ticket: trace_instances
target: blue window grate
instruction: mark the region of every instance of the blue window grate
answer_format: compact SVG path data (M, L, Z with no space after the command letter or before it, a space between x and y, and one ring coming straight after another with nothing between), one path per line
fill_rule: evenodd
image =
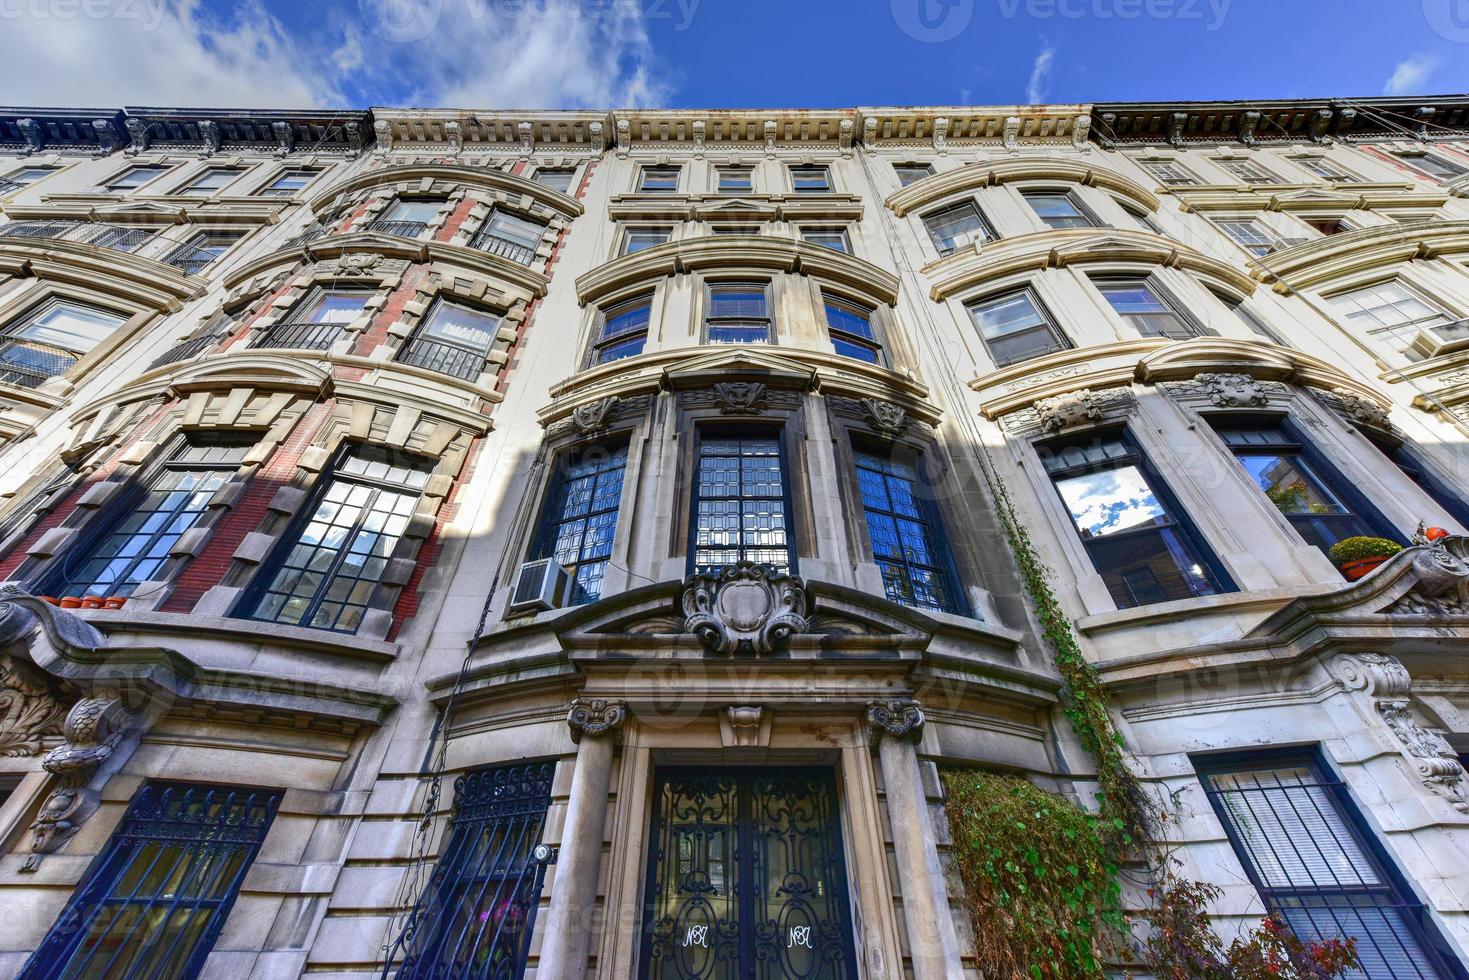
M706 437L700 441L694 505L694 535L692 564L697 572L713 572L742 560L763 564L781 572L792 571L795 563L788 528L789 507L784 461L778 436Z
M191 784L149 783L137 793L109 843L21 974L24 980L94 977L122 980L196 977L219 935L245 875L260 847L280 802L280 791Z

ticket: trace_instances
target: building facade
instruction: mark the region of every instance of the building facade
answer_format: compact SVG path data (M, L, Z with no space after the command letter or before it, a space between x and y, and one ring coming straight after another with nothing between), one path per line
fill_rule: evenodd
M979 976L963 885L953 866L940 772L971 767L1017 774L1088 803L1096 772L1062 711L1064 687L998 516L998 493L1013 506L1110 698L1131 766L1175 817L1166 832L1186 875L1224 888L1213 911L1224 933L1275 910L1306 936L1354 935L1368 978L1469 977L1469 780L1469 302L1469 97L1332 101L738 111L243 111L0 109L0 820L0 971L19 976L941 978ZM1405 550L1350 582L1326 552L1348 536L1387 537Z

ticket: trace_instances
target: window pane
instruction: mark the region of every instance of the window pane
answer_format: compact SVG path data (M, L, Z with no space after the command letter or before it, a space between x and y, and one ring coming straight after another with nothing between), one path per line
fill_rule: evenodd
M801 234L804 241L845 253L850 251L846 229L840 229L802 228Z
M915 467L907 463L888 459L869 453L856 453L858 483L874 557L881 573L887 598L908 606L959 613L957 590L948 567L949 560L945 536L932 507L922 496Z
M520 244L532 249L539 245L546 227L544 224L526 219L497 209L491 216L487 226L489 234Z
M441 301L435 307L428 321L422 329L423 335L438 340L459 344L483 354L489 351L500 323L499 318L488 313Z
M626 445L610 449L599 447L586 450L559 465L543 510L540 538L534 558L554 558L568 573L573 583L570 604L582 604L600 599L601 582L612 547L620 505L627 454Z
M994 360L1001 366L1064 348L1066 344L1045 317L1028 291L1019 292L970 306L970 313Z
M633 228L627 230L624 237L623 254L630 254L668 242L671 236L671 228Z
M645 191L671 192L677 189L680 168L664 166L649 166L643 168L640 175L640 190Z
M600 337L595 347L593 363L604 363L641 353L645 345L651 312L651 298L645 296L608 309L602 324Z
M995 237L976 205L972 201L963 203L925 216L924 221L936 246L941 254L947 254L969 243L987 241Z
M19 324L7 330L6 333L78 353L84 353L91 350L105 339L127 319L123 316L69 302L59 301L51 303Z
M534 179L543 185L562 193L570 193L575 170L571 169L548 169L542 168L535 172Z
M365 293L344 291L326 291L308 302L300 319L305 321L319 323L347 323L356 319L363 311L367 297Z
M1066 192L1028 192L1023 195L1041 220L1053 229L1091 227L1094 223Z
M383 216L384 220L395 222L412 222L427 223L437 217L442 207L442 202L433 200L396 200Z
M824 166L801 166L790 168L791 176L794 190L798 192L813 192L826 191L830 189L830 181L828 168Z
M894 168L900 182L904 186L932 175L934 171L931 165L925 164L895 164Z
M1113 308L1133 325L1141 335L1182 339L1198 335L1192 326L1163 301L1146 280L1096 281L1097 287Z
M752 190L752 167L721 167L718 172L718 187L721 192L748 192Z
M697 572L716 571L725 565L747 560L787 572L794 564L788 539L784 500L785 472L777 438L764 437L712 437L701 440L694 503L695 544L691 562Z
M106 187L112 190L122 190L136 188L162 174L168 168L156 166L139 166L130 168L109 181Z

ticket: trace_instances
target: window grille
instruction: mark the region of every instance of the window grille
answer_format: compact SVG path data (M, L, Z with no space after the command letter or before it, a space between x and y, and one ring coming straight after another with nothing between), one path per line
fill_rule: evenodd
M784 458L778 435L746 435L738 436L711 435L700 439L694 499L694 538L690 562L696 572L713 572L744 559L784 572L794 570L795 558L788 527L789 506Z

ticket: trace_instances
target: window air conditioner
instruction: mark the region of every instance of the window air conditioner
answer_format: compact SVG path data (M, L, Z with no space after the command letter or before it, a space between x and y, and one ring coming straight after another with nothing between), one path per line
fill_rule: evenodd
M511 610L548 609L557 608L564 603L568 592L569 578L565 569L554 560L547 558L524 563L520 567L510 605Z

